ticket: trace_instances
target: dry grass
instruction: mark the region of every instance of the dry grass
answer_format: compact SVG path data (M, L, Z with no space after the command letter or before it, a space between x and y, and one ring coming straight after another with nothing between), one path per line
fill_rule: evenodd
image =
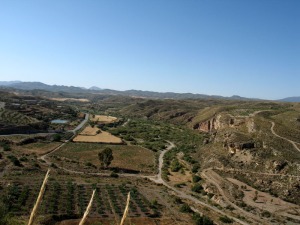
M100 129L96 127L87 126L80 134L81 135L93 136L97 134L97 133Z
M121 144L123 143L122 139L111 134L107 132L103 131L102 132L98 134L93 136L78 135L72 140L75 142L80 142L97 143L104 143L117 144Z
M41 203L43 195L45 191L47 182L49 177L50 170L49 168L46 174L42 185L36 202L31 213L29 220L28 225L32 225L36 216L38 208Z
M46 154L46 153L51 151L60 145L62 143L58 142L46 143L36 142L38 143L33 143L20 146L13 146L15 150L19 151L22 154L29 154L34 153L38 155L42 155Z
M50 100L64 102L64 101L68 101L83 102L89 102L89 100L87 99L82 98L78 99L74 98L50 98Z
M248 185L236 179L230 178L226 178L232 183L238 185L239 188L244 194L243 200L246 204L256 208L260 208L263 207L265 211L266 210L272 213L276 213L275 212L280 214L293 208L299 211L300 210L300 206L285 201L279 198L272 196L268 193L259 191ZM247 187L245 188L247 189L242 189L241 186ZM254 197L256 194L256 201Z
M88 126L78 135L72 140L75 142L83 142L100 143L104 143L119 144L123 143L122 139L113 135L108 132L102 131L98 128L97 127L91 128L93 127Z
M154 173L155 157L155 153L149 150L138 146L116 145L104 145L92 143L68 143L59 150L53 154L55 155L68 158L68 159L77 160L83 163L89 162L99 167L100 166L100 162L98 158L98 153L108 147L112 149L114 158L110 166L113 167L121 168L139 171L150 173Z
M94 117L92 116L91 115L90 120L94 122L105 123L111 123L117 121L117 118L116 117L101 115L95 115Z

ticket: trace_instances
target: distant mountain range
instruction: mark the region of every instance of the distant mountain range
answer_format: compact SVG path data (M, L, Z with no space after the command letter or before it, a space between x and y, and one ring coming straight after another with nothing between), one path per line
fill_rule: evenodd
M298 97L289 97L282 99L281 99L277 101L290 102L300 102L300 96Z
M260 100L258 99L247 98L236 95L229 97L214 95L197 94L189 93L160 92L147 91L137 90L132 90L120 91L108 89L102 89L98 87L94 86L89 88L89 89L81 87L70 86L58 85L51 85L45 84L41 82L33 82L11 81L0 81L0 87L6 88L10 88L24 90L42 90L54 92L79 93L94 93L110 95L118 95L136 97L148 98L167 99L220 99L243 100ZM300 102L300 97L288 97L277 101L292 102Z
M9 86L14 84L21 83L21 81L0 81L0 86Z

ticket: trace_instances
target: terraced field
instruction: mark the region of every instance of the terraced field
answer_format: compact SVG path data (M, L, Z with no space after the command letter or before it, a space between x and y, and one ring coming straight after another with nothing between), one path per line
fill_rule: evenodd
M0 122L11 124L20 125L27 125L31 123L33 123L40 122L37 119L24 115L15 111L4 109L0 109Z
M122 217L128 192L131 191L131 200L129 214L130 217L156 217L160 214L151 206L151 204L135 187L127 185L118 185L80 184L72 182L71 181L62 183L53 180L48 183L43 202L42 202L40 209L40 214L67 216L70 218L76 218L84 213L93 189L96 189L96 194L89 217L107 218ZM8 186L1 185L2 190L0 194L0 198L10 198L5 201L8 208L17 215L21 216L29 215L34 203L39 190L39 185L34 185L17 183L13 183Z

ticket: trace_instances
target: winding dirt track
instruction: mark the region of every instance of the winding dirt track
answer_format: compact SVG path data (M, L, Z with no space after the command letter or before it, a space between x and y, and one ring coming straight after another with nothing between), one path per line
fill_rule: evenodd
M246 211L242 208L231 202L228 198L223 189L219 184L222 179L223 178L220 178L218 174L217 174L211 169L206 169L201 173L202 177L206 179L215 186L216 186L219 192L222 196L226 203L230 205L238 211L249 218L253 218L252 219L257 221L261 223L259 224L264 224L264 221L262 220L257 216L251 213Z
M297 145L298 143L300 146L300 143L295 142L279 135L274 131L275 123L276 122L271 121L272 126L271 127L271 131L273 134L274 135L277 137L287 141L293 145L296 150L300 152L300 150Z
M224 192L224 190L220 187L219 182L219 180L215 178L213 174L212 168L208 168L210 169L207 169L201 173L202 177L206 178L208 181L216 187L223 198L226 202L236 209L242 213L247 216L263 223L264 222L260 220L260 218L246 211L240 207L239 207L233 203L229 200ZM214 168L216 169L226 171L234 171L243 172L262 175L277 176L291 177L296 178L300 178L300 176L292 175L281 174L269 173L256 172L240 170L238 169L234 169ZM292 144L295 149L300 152L300 148L296 145L299 144L300 146L300 143L295 142L287 138L283 137L279 135L274 131L275 123L276 122L271 121L272 125L270 131L271 129L272 134L277 137L287 141ZM253 117L262 111L257 111L250 115Z
M183 199L191 201L195 204L204 206L222 215L225 215L232 219L236 222L240 224L246 225L249 224L237 218L233 217L229 215L223 211L200 200L194 197L171 186L166 182L162 179L162 175L163 159L165 154L172 149L177 146L173 143L168 141L169 145L166 149L162 151L159 157L158 174L154 176L146 176L138 174L119 174L120 177L129 177L146 178L153 182L163 185L174 192L174 194ZM205 174L209 172L209 169L202 173L203 177L204 177L210 182L216 186L220 193L225 199L225 201L231 205L237 210L248 217L260 222L262 225L263 221L256 216L246 211L232 203L230 201L226 196L224 192L216 180L214 180L213 176L209 176L212 174ZM50 166L52 162L48 158L48 156L62 148L66 143L74 137L76 132L83 127L88 120L88 113L85 118L79 126L71 131L75 134L71 138L64 143L54 149L50 152L40 157L46 164ZM79 171L72 170L59 166L58 168L72 174L85 174L97 176L109 176L109 173L87 173ZM285 140L289 142L293 145L296 150L300 152L300 150L297 145L299 143L292 141L277 134L274 130L275 123L271 121L272 125L271 128L271 132L277 137ZM266 173L250 172L253 173L278 176L278 174L270 174ZM250 116L254 116L262 111L257 111ZM201 213L193 207L191 208L196 212ZM297 177L299 176L287 175L280 175L283 176L290 176ZM129 121L128 121L123 124L125 127Z
M234 220L234 221L244 225L248 225L249 224L237 218L231 216L215 207L203 202L196 198L171 186L166 182L162 179L161 174L162 174L163 160L164 155L173 148L176 147L174 143L168 141L169 145L167 149L161 152L160 156L159 157L159 172L157 176L151 177L146 177L148 178L152 181L156 183L161 184L173 191L177 196L183 199L189 200L195 203L196 204L204 206L220 214L228 217ZM195 211L199 213L200 213L197 209L193 208L191 208Z
M174 192L174 194L183 199L189 200L193 202L196 204L204 206L222 215L226 216L243 225L248 225L248 223L231 216L215 207L208 204L199 200L194 197L183 192L171 186L162 179L162 176L163 158L166 153L175 147L176 147L174 143L168 141L169 145L166 149L162 151L159 157L159 170L157 175L153 176L146 176L138 174L127 174L129 173L124 174L120 173L119 176L122 177L129 177L146 178L153 182L164 185L166 187ZM60 169L69 173L74 174L84 174L98 176L110 176L110 174L108 173L87 173L79 171L71 170L68 169L60 166L56 166ZM66 143L63 143L52 151L40 157L41 159L45 161L46 164L50 166L51 165L51 161L46 158L63 147ZM192 208L195 212L202 213L196 209L193 206ZM66 141L67 142L70 140Z

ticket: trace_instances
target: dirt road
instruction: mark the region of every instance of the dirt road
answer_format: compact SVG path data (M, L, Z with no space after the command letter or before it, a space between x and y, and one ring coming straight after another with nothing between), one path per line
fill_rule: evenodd
M162 184L163 185L173 191L176 195L182 199L184 199L189 200L193 202L197 205L201 205L206 207L222 215L227 216L237 222L244 225L248 225L249 224L241 220L231 216L215 207L203 202L196 198L190 195L171 186L163 180L161 174L162 176L163 159L165 154L169 151L175 147L176 147L175 144L169 141L168 140L169 145L167 149L161 152L160 156L159 157L159 171L157 175L158 176L147 177L147 178L156 183ZM195 208L191 208L195 211L199 213Z
M264 224L264 221L263 221L257 216L244 210L244 209L236 205L232 202L229 199L225 193L223 189L220 185L222 182L223 178L222 178L216 173L211 169L205 169L201 174L202 177L206 179L209 183L213 184L218 190L224 201L228 204L234 208L242 214L247 218L251 218L255 220L261 224Z
M298 146L296 145L299 144L300 146L300 143L295 142L279 135L274 131L275 124L272 120L271 122L272 126L271 127L271 131L273 134L274 135L279 138L280 138L289 142L293 145L296 150L300 152L300 150Z

